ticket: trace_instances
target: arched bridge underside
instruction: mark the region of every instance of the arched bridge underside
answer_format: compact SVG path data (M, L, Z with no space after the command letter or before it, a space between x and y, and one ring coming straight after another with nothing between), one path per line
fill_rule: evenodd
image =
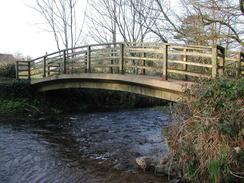
M190 85L190 82L164 81L159 78L153 77L134 75L107 74L84 73L82 74L65 74L38 79L31 81L31 85L35 87L39 91L49 91L62 89L75 88L103 89L108 90L121 91L133 93L167 100L172 101L178 101L180 98L183 91L185 87Z

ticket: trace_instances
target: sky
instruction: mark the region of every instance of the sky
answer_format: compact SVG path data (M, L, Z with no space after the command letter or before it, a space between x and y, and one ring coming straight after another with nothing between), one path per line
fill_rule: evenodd
M57 51L56 44L52 33L46 31L47 28L49 28L45 22L42 16L32 8L30 8L34 6L35 0L0 0L0 53L6 53L15 55L20 54L24 56L29 56L33 58L38 57L51 52ZM82 5L88 0L79 0L82 1ZM173 0L169 2L175 3L178 0Z
M1 0L0 5L0 53L7 53L16 55L17 54L22 54L25 56L37 57L44 54L48 52L56 51L56 46L53 40L52 34L48 33L45 29L44 22L41 16L31 8L28 6L33 6L32 3L36 0Z

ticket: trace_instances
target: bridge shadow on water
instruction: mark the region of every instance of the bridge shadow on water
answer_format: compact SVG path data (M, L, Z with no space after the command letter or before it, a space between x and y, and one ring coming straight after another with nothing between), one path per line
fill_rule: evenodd
M69 113L78 112L96 112L111 111L115 111L123 109L140 108L160 106L168 105L170 102L165 100L136 94L129 93L127 92L113 91L97 89L65 89L61 90L48 91L42 94L49 105Z

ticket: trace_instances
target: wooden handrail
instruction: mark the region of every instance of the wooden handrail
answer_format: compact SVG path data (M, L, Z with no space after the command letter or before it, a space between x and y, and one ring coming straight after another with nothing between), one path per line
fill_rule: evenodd
M190 77L204 77L211 78L222 77L225 72L225 68L229 67L231 61L244 62L244 52L226 52L224 48L218 45L213 46L187 45L163 43L152 43L132 42L127 43L120 42L114 43L95 44L60 50L34 59L30 61L16 61L16 78L19 79L23 75L28 75L27 79L33 79L53 75L74 73L93 72L111 73L111 67L112 69L112 73L129 74L135 74L152 75L160 77L165 80L171 77L186 80ZM242 67L241 65L235 64L236 74L239 78L243 71L236 71ZM230 57L233 55L239 55L240 56Z

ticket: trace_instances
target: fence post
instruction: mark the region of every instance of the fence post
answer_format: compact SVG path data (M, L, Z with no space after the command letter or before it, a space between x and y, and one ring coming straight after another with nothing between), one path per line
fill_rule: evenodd
M212 75L211 73L212 78L216 78L217 76L217 66L218 68L217 63L217 58L218 50L216 45L212 47Z
M46 60L47 56L44 56L43 59L43 63L44 61L43 66L43 76L45 79L46 75Z
M221 46L217 45L216 45L212 47L212 78L220 77L224 76L224 72L225 58L225 48Z
M63 50L63 74L66 74L67 72L67 63L66 54L66 50Z
M16 79L19 79L19 61L16 61Z
M124 74L124 45L122 42L120 45L120 60L119 69L121 74Z
M163 56L164 54L163 61L163 69L162 78L163 80L167 80L168 78L168 72L167 74L168 66L168 46L170 46L166 44L164 45Z
M87 53L87 59L86 57L87 61L86 59L87 63L87 73L90 73L91 71L91 46L88 46Z

